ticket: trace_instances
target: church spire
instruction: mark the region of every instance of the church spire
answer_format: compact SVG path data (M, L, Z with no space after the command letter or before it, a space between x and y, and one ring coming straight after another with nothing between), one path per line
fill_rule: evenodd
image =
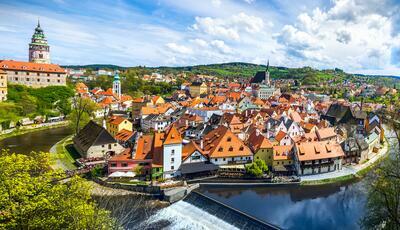
M269 60L268 58L266 70L268 73L269 69Z
M37 27L40 27L40 20L38 16L38 20Z

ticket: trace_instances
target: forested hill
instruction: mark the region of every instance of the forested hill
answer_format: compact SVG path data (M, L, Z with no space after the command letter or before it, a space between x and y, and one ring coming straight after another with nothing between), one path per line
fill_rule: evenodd
M122 70L127 69L138 70L138 72L147 73L157 72L163 74L176 74L184 72L188 75L194 75L198 74L211 75L224 78L250 78L258 71L265 70L267 65L261 65L239 62L233 62L231 63L227 63L177 67L168 67L164 66L158 67L147 67L143 66L133 67L122 67L114 65L109 65L105 64L101 65L97 64L80 66L64 66L71 68L85 68L94 70L99 69L118 69ZM298 79L304 84L315 84L324 81L334 80L335 81L342 81L343 79L347 79L351 80L352 78L361 77L371 78L380 77L383 78L379 80L390 81L386 83L391 84L394 79L392 76L378 76L349 74L338 68L332 69L320 70L309 67L295 68L291 68L274 66L270 66L269 70L272 78L279 79Z

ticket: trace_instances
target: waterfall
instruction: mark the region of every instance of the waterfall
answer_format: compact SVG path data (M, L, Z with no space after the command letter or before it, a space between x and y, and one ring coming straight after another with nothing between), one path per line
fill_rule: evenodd
M235 226L231 225L226 222L203 210L185 201L180 201L160 210L146 221L146 225L152 226L150 225L160 222L168 221L170 224L165 229L202 229L206 230L208 229L212 230L217 229L237 229Z

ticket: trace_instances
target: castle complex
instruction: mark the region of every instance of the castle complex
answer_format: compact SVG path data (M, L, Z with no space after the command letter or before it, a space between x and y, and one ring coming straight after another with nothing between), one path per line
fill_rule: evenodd
M43 87L55 85L66 85L66 71L57 64L51 64L50 57L50 48L48 44L42 28L41 27L39 21L38 23L29 45L29 62L9 60L0 60L0 69L6 73L8 83L19 84L37 88L38 87ZM6 95L2 95L1 98L6 98Z

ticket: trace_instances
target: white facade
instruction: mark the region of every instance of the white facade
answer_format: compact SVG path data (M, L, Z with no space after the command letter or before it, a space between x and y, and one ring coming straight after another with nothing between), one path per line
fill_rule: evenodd
M182 158L182 145L181 143L179 144L164 144L163 149L163 166L164 178L170 178L172 177L179 176L179 172L177 171L179 168L181 164Z
M207 160L207 158L203 155L197 151L194 152L183 161L182 164L191 163L202 162L206 162Z
M226 165L231 162L233 162L236 164L243 164L253 160L253 156L239 156L235 157L217 157L213 158L213 157L210 158L210 162L217 165Z

